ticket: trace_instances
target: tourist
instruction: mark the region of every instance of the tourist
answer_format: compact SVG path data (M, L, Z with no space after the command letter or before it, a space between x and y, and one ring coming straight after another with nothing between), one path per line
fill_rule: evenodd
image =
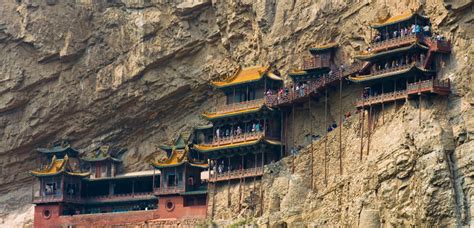
M416 30L415 31L415 26L416 25L412 24L411 29L411 34L415 34Z
M254 123L253 122L251 132L255 132L256 128L256 124Z
M260 130L260 123L257 122L255 125L255 128L256 132L260 132L261 128Z
M416 26L415 24L415 32L416 34L421 33L421 26L417 24Z
M393 31L393 38L396 38L397 36L397 31L395 31L397 30Z
M236 134L239 135L243 134L242 133L242 128L241 130L240 126L237 126Z
M337 126L336 122L333 122L332 127L333 129L337 128Z
M430 34L430 27L431 26L427 25L423 27L423 31L425 36L429 36Z
M217 128L216 131L216 138L219 139L220 137L220 128Z
M333 130L331 126L328 126L327 131L328 133L332 131Z

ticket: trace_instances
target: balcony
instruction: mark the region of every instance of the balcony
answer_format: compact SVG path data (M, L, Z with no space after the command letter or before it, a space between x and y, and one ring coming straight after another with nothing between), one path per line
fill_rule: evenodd
M372 43L371 48L371 52L378 52L382 51L396 48L409 45L412 44L418 40L419 38L420 37L415 34L410 34L410 35L399 37L394 38L378 42Z
M237 135L229 136L225 137L215 138L214 139L211 143L206 143L202 144L202 145L210 147L214 147L228 145L245 142L248 141L256 140L261 138L264 137L264 130L257 132L252 132L244 133Z
M164 186L159 188L155 188L154 193L156 195L166 195L179 194L185 192L185 187L184 185L180 185L178 186Z
M367 98L360 99L356 101L356 107L361 108L361 107L375 105L394 101L399 100L403 100L407 99L409 95L412 95L424 93L433 93L441 95L448 95L450 92L450 80L445 81L435 80L424 80L426 81L417 82L408 84L406 90L399 91L381 94L376 96L371 96Z
M245 110L254 108L258 108L265 104L265 100L266 99L263 98L259 99L247 101L236 103L231 104L223 105L216 107L216 109L209 112L206 114L223 114L228 113Z
M213 182L226 181L236 179L253 177L262 176L264 172L264 171L262 167L255 167L257 168L252 168L237 170L230 171L218 174L216 173L212 173L209 179L209 182Z
M87 197L83 198L83 201L87 203L99 203L114 202L118 202L134 200L147 200L155 198L154 193L152 192L140 192L142 193L137 193L117 194L101 196L95 196Z
M55 194L55 195L35 196L33 198L33 203L36 204L43 203L62 202L80 202L81 200L80 196L76 195L71 195Z
M449 79L445 81L435 80L427 80L408 84L407 87L407 94L411 95L414 94L426 93L427 92L434 93L442 95L448 95L450 92L450 81Z

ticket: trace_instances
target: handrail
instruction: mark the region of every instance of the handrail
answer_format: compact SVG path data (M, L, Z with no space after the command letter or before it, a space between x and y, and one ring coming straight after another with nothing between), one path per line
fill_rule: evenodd
M417 40L420 36L416 34L410 34L403 37L401 36L382 41L372 43L371 46L372 52L391 47L391 46L398 45L402 44L406 42L412 42Z
M264 136L264 130L263 130L256 132L252 132L242 133L238 135L234 135L223 137L218 137L220 138L215 137L211 143L203 143L202 145L213 147L238 143L258 139Z
M450 81L449 79L445 81L437 80L426 80L407 84L407 89L405 90L397 91L393 92L385 93L375 96L370 96L366 98L358 99L357 100L355 105L359 107L371 105L375 103L380 103L393 100L405 98L410 94L420 93L429 90L435 89L446 90L450 90Z
M258 99L236 103L222 105L209 112L206 113L209 114L221 114L226 113L243 110L254 108L257 108L261 106L265 103L265 98L260 98L262 99Z
M232 179L245 177L249 177L263 175L263 171L264 171L262 167L255 167L253 168L241 169L229 171L221 173L215 173L210 175L209 180L212 181L216 181Z
M155 193L162 194L170 194L184 192L185 190L185 186L183 185L179 185L177 186L166 186L158 188L155 188Z

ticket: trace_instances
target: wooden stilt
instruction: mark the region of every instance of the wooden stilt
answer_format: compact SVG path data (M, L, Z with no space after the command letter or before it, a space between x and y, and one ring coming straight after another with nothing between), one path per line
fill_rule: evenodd
M231 201L230 186L231 183L230 178L230 169L228 169L229 175L227 186L227 205L230 209L231 205ZM230 167L230 156L228 159L228 167Z
M283 138L284 132L284 115L283 111L280 113L281 117L280 134L281 139L284 140L284 136ZM280 148L280 159L283 158L284 154L284 150L283 152L284 147L283 146L285 142L282 142L282 146Z
M215 204L215 196L217 191L216 187L217 189L216 183L213 183L213 192L212 190L213 194L212 192L213 197L212 202L211 216L211 220L215 219L214 218Z
M382 124L384 124L384 103L382 98ZM384 90L383 83L382 84L382 94L384 94ZM396 102L396 99L395 100Z
M208 161L208 175L207 188L210 193L211 191L210 185L211 175L210 169L211 167L211 163L209 158ZM210 195L208 195L210 194L206 195L206 207L208 207L209 203L209 199ZM206 219L208 216L208 210L206 210ZM155 187L154 185L153 187Z
M339 81L340 81L339 96L339 167L340 175L344 174L343 173L342 156L342 124L343 126L342 119L342 76Z
M263 207L264 209L263 205L264 201L263 200L264 195L263 184L263 180L264 176L263 173L261 178L260 195L260 216L263 215ZM266 151L262 150L262 159L261 163L262 171L264 170L265 158L265 152Z
M363 103L362 105L362 109L360 114L361 118L360 125L361 143L360 152L360 159L362 162L363 155L363 151L364 143L363 145L364 131L364 126L365 112L365 108Z
M308 103L309 109L310 127L310 131L309 138L310 136L310 141L311 147L310 145L311 150L310 155L311 176L310 187L311 185L311 190L314 190L313 182L314 168L313 162L314 158L313 141L313 124L312 117L311 102L311 98L309 95L309 105Z
M324 182L327 187L327 153L328 155L327 148L327 142L328 138L327 125L327 108L328 110L327 104L328 106L327 97L327 88L325 88L325 112L324 123L326 134L324 145L325 149L324 156Z
M418 93L419 97L419 108L418 106L419 110L419 126L421 126L421 116L422 102L421 104L422 100L421 87L421 78L419 81L419 89L418 87L419 91Z
M370 147L370 142L372 130L371 128L372 126L372 107L370 104L369 108L368 119L368 134L367 151L367 156L369 155Z
M295 115L295 105L293 102L292 107L292 126L293 124L292 131L292 146L293 152L295 151L296 143L296 136L295 138L296 132ZM292 165L291 169L292 173L294 173L295 165L295 154L293 154L292 157Z

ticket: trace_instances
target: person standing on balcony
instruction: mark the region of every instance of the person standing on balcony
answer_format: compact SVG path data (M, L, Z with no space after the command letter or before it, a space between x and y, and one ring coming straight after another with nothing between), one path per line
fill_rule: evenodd
M220 128L217 128L216 131L216 137L219 141L220 135Z
M243 134L242 133L242 128L241 130L240 126L237 126L236 134L239 135Z
M260 132L261 128L260 130L260 123L257 122L255 125L255 130L256 132Z

